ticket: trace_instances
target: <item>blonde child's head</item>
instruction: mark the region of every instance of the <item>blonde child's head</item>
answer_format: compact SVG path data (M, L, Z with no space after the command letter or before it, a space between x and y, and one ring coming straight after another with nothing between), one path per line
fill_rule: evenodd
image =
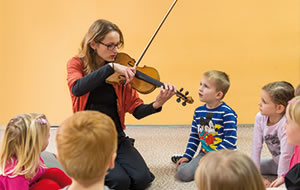
M195 180L198 190L224 190L228 189L233 190L265 190L261 175L252 160L246 155L237 151L229 150L222 150L210 152L201 159L197 168L195 175Z
M213 70L211 70L204 73L204 77L205 77L209 80L213 81L215 87L217 92L222 92L222 94L221 98L222 100L225 96L230 86L230 82L229 77L225 72Z
M286 134L288 139L288 143L300 145L300 96L296 96L291 100L289 102L288 107L287 105L286 118L287 118L286 125Z
M35 113L30 113L26 114L21 114L14 117L10 120L6 127L2 141L0 153L0 163L1 175L15 176L20 175L25 175L26 179L30 179L35 176L36 172L36 168L39 166L46 167L40 161L40 153L46 148L48 144L49 132L50 126L45 116L46 115ZM13 165L14 162L16 164L14 168L7 169L7 165Z
M91 185L104 178L108 168L114 168L114 160L116 155L117 145L117 134L114 123L111 118L104 114L96 111L82 111L76 113L64 121L59 128L57 134L56 138L58 154L58 159L62 166L70 177L77 181L79 183L87 186Z
M289 82L283 81L275 81L277 82L273 82L269 83L262 88L265 92L267 92L271 99L273 103L279 105L283 105L285 108L287 105L289 100L291 100L294 96L294 88Z

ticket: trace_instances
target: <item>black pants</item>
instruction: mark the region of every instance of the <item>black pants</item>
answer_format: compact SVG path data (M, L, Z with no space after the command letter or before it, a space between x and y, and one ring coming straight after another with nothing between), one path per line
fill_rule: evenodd
M105 178L105 185L112 189L119 190L129 190L127 189L136 190L142 190L148 187L150 183L154 180L155 176L151 173L144 160L133 144L134 140L127 137L120 140L118 147L116 160L115 161L115 165L114 169L108 171L108 173Z

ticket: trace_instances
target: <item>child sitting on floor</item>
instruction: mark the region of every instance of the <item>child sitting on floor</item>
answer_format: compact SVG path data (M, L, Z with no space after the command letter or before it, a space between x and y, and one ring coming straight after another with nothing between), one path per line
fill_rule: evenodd
M296 164L300 163L300 141L298 140L300 136L300 106L298 105L297 98L299 101L300 93L300 86L299 84L295 91L295 96L299 96L297 97L293 98L297 100L293 100L288 103L292 105L288 105L286 115L287 121L285 126L286 128L286 133L288 141L288 143L293 144L295 145L295 149L290 162L289 167L289 172ZM277 187L284 183L286 174L284 174L271 183L270 187ZM298 123L294 123L297 122L298 120Z
M51 168L47 169L40 155L43 150L45 150L48 145L49 132L50 126L44 114L30 113L28 114L21 114L16 116L10 120L5 130L0 151L0 189L11 190L57 190L71 184L71 179L63 173L64 172L57 168Z
M237 116L233 109L229 107L226 103L222 101L229 88L230 84L228 75L224 72L212 70L212 71L205 72L200 82L200 86L198 93L200 101L205 103L205 104L197 108L194 113L190 136L184 156L174 156L170 159L177 165L177 179L186 182L193 180L195 171L199 162L204 155L211 151L225 149L231 149L236 150L237 130ZM198 148L200 141L201 143L201 148L199 153L195 158L194 155Z
M112 169L114 166L114 161L116 156L117 144L117 134L114 123L111 118L104 114L97 111L82 111L76 113L64 121L58 130L56 138L58 154L58 159L62 166L73 181L69 187L64 188L64 190L89 190L95 189L99 190L108 189L104 185L104 179L108 169Z
M237 151L229 150L220 150L211 152L204 156L199 163L195 175L195 180L198 190L248 190L265 190L262 178L258 170L251 159L246 155Z
M261 100L259 104L259 108L260 112L256 116L254 128L253 138L252 151L251 155L252 159L260 171L262 175L277 175L279 179L283 174L287 172L289 163L294 150L293 145L288 145L284 126L286 122L286 117L284 116L286 107L288 105L288 101L294 97L294 90L293 86L289 83L284 81L279 81L277 82L273 82L266 85L262 88L261 96ZM261 158L261 152L264 142L266 143L269 150L272 155L272 158ZM266 179L263 180L267 188L270 186L270 182Z
M295 144L297 148L296 148L292 158L289 166L289 170L287 174L283 176L285 184L288 190L291 190L300 189L300 165L299 161L300 161L299 157L300 153L299 147L300 143L300 95L289 101L289 104L287 108L286 116L287 120L286 125L286 132L288 140L288 143Z

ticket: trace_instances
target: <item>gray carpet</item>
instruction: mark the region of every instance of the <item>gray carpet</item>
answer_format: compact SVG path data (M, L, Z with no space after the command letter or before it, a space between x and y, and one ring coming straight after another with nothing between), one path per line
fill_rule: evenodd
M130 126L125 130L126 134L132 138L135 138L135 145L144 158L150 169L154 174L157 177L148 190L191 190L196 189L195 182L183 183L178 181L174 178L176 170L175 164L171 163L170 157L174 154L180 154L184 153L190 130L190 127L182 126L140 126L136 127ZM240 151L250 155L251 149L253 128L249 126L238 127L238 139L237 144ZM56 153L56 144L55 142L56 128L51 128L50 140L49 145L46 150L50 152ZM263 158L270 155L265 146L262 153ZM0 134L2 140L3 129L1 129Z

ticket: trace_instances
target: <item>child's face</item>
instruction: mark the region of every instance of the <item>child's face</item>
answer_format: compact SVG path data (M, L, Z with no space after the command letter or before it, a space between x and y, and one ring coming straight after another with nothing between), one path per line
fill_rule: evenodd
M285 127L286 129L286 133L288 141L289 144L293 144L300 145L300 127L295 121L291 119L289 114L290 113L286 112L286 123Z
M276 113L276 104L273 103L269 94L270 93L268 93L264 90L262 90L261 95L261 101L259 103L259 109L262 115L270 116L271 115Z
M198 90L199 101L207 103L212 103L218 101L217 96L218 92L216 91L215 82L213 80L209 79L205 76L203 76L200 82L200 86Z

